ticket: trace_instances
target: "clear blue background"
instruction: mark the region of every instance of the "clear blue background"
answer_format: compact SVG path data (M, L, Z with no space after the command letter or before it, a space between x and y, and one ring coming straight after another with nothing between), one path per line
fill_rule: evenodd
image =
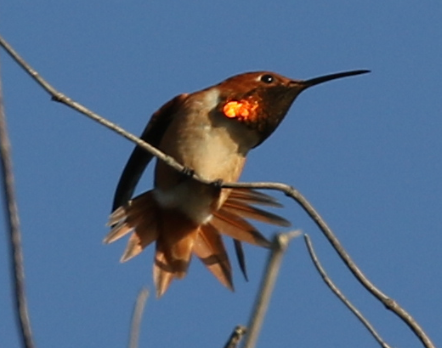
M6 0L1 5L0 32L57 89L138 135L153 112L174 95L201 89L240 72L266 69L294 78L307 78L350 69L371 68L372 74L332 82L310 89L299 97L283 124L269 140L251 153L242 181L280 181L296 186L318 209L367 276L415 317L438 346L442 344L442 200L442 66L442 3L438 1L231 1L42 1ZM38 347L126 347L132 305L141 286L152 288L152 248L124 265L118 262L126 241L106 246L101 244L115 186L133 144L65 107L54 102L1 51L1 72L14 160L18 201L21 215L29 308ZM226 290L195 259L185 280L175 282L161 301L150 297L142 325L140 347L221 347L236 324L246 324L266 257L266 250L247 246L250 281L245 282L235 264L235 294ZM263 347L373 347L377 344L357 320L325 287L312 265L302 239L294 240L285 258L258 346ZM279 212L311 236L320 257L332 278L374 324L389 343L399 348L421 346L407 327L362 289L348 272L311 221L295 203L278 194L286 207ZM6 239L2 233L0 244L0 346L19 347L12 317ZM139 189L150 189L152 177L150 167ZM276 231L273 227L261 226L267 236Z

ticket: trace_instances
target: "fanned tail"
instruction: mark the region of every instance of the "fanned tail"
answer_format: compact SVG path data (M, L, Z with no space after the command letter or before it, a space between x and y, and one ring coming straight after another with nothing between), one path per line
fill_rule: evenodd
M158 205L152 191L145 192L114 211L111 215L108 224L113 227L103 241L110 244L133 231L120 262L125 262L140 253L155 240L156 246L153 269L154 280L158 297L162 296L168 288L173 279L180 279L185 277L193 252L224 286L233 290L232 274L230 262L221 237L224 234L234 239L235 249L241 270L247 280L245 260L241 242L245 242L264 247L269 247L270 243L262 234L245 219L253 219L259 221L281 226L290 226L288 221L276 215L252 206L253 205L263 205L277 207L282 206L272 197L250 189L231 189L228 197L219 210L213 211L211 218L207 224L198 225L193 222L177 209L164 209Z

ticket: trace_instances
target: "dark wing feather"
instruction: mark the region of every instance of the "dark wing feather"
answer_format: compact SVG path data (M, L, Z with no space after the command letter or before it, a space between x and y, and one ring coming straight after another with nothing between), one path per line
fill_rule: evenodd
M114 211L125 203L130 200L142 174L153 157L150 153L141 148L136 146L131 155L122 173L116 189L113 202L112 211ZM140 138L153 146L158 147L166 129L188 95L182 94L177 96L165 104L157 111L153 114L142 134Z

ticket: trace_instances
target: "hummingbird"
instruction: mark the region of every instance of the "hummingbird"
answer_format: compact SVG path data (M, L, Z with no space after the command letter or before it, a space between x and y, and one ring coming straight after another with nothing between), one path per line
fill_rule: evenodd
M132 232L120 262L124 262L139 254L151 244L155 243L153 274L157 297L161 297L174 279L181 279L186 275L192 256L198 257L214 276L226 287L233 290L232 271L222 236L233 238L240 269L247 278L242 242L267 248L271 244L247 219L255 220L279 226L290 226L290 221L255 206L259 205L275 207L281 206L275 198L252 189L222 189L220 183L238 181L244 166L248 152L259 145L271 135L284 118L297 96L306 89L331 80L368 73L368 70L354 70L327 75L305 80L290 79L276 73L264 71L243 73L229 78L215 85L193 93L178 95L166 103L152 115L140 138L172 157L187 169L181 173L159 160L155 164L153 189L131 198L140 178L153 156L136 145L122 173L115 192L112 213L107 223L112 228L103 243L111 243ZM193 178L193 173L215 184L210 185L202 183Z

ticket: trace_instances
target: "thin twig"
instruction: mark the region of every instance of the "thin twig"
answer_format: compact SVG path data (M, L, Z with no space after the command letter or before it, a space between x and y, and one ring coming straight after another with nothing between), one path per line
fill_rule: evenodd
M248 188L277 190L283 192L288 196L294 199L314 221L343 261L352 273L365 288L375 297L384 304L386 308L390 310L403 320L420 340L425 347L430 348L436 348L431 340L425 332L409 313L404 309L394 300L390 298L380 291L362 272L352 260L332 231L318 213L299 191L288 185L280 183L264 182L256 182L254 183L225 183L220 186L223 188ZM147 151L166 163L173 168L179 171L186 169L171 157L166 155L157 149L122 128L94 113L85 107L69 98L55 89L22 59L0 35L0 44L15 61L44 89L51 95L53 100L58 101L72 108L121 135ZM191 175L194 179L206 184L215 184L195 174Z
M58 91L24 60L0 35L0 44L6 51L24 70L35 81L51 96L52 100L59 102L79 112L133 142L170 166L178 171L183 171L185 168L171 157L166 155L162 152L151 145L143 141L133 134L93 112L87 108ZM194 177L206 183L212 183L196 176Z
M286 233L276 234L272 241L272 245L269 256L261 283L250 318L248 326L248 332L245 338L243 348L251 348L255 347L264 319L270 300L276 280L280 267L283 255L286 250L291 239L295 238L302 233L298 230Z
M16 318L20 332L20 335L23 347L30 348L35 347L32 334L31 326L28 314L27 303L25 289L25 279L22 248L21 243L21 236L19 216L16 202L14 186L14 179L10 149L10 144L7 130L3 99L2 86L0 79L0 150L4 206L8 233L7 235L10 252L10 265Z
M237 326L236 326L231 335L226 343L223 348L236 348L242 337L246 334L247 330L246 327L239 325Z
M147 299L149 295L149 292L147 288L143 288L139 293L135 304L133 313L132 318L130 334L129 343L129 348L137 348L139 339L140 327L144 309Z
M337 297L345 304L362 323L373 336L378 343L384 348L391 348L382 338L377 332L373 326L362 314L345 296L340 290L333 282L327 274L321 264L315 252L311 241L309 236L305 233L304 237L307 248L314 265L318 272L321 276L323 280L326 284Z
M262 183L230 184L223 185L223 187L237 187L238 184L245 188L251 188L268 189L281 191L296 201L313 220L322 232L342 260L351 272L362 285L389 310L396 314L413 332L419 339L424 346L428 348L435 348L435 346L429 337L415 319L403 308L394 300L390 298L380 290L368 279L354 262L344 248L338 239L324 220L306 198L298 191L294 188L288 185L279 183Z

